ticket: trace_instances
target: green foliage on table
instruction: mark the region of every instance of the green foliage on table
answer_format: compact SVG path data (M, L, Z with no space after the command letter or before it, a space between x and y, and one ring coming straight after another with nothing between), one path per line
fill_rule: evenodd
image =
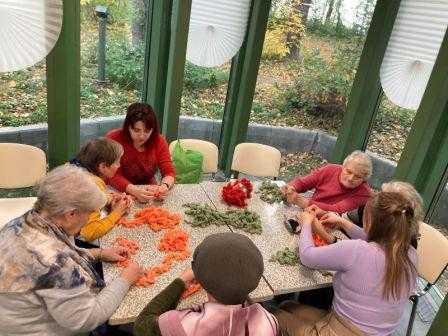
M296 252L292 250L288 247L287 247L282 250L277 251L269 260L271 262L277 262L281 265L290 266L294 266L298 265L299 262L298 257Z
M257 192L259 195L260 193L260 199L267 203L271 204L276 203L280 203L286 201L286 198L278 186L274 183L267 181L263 181Z
M258 234L262 234L262 224L259 215L246 209L230 209L223 211L217 210L206 204L192 203L182 205L188 209L184 213L192 218L190 221L186 220L184 221L194 227L206 227L212 225L222 226L225 225L231 226L249 233Z

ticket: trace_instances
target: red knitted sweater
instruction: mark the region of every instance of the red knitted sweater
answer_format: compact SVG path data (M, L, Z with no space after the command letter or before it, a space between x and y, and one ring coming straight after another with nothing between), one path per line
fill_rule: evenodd
M131 183L136 185L145 184L155 184L156 182L154 175L159 168L162 177L169 176L175 177L175 170L173 166L167 143L164 137L161 135L156 139L152 145L146 147L143 152L139 152L133 145L133 143L126 138L121 129L115 129L108 132L105 136L118 142L123 146L124 152L120 162L121 166L114 177L109 180L107 183L123 193L126 189L127 185Z
M328 164L314 171L309 175L293 179L289 184L294 187L296 191L300 193L308 190L315 189L314 193L310 200L310 205L313 204L324 210L342 213L355 209L365 204L371 196L371 190L366 181L359 186L353 189L346 188L338 181L342 170L342 166L335 164Z

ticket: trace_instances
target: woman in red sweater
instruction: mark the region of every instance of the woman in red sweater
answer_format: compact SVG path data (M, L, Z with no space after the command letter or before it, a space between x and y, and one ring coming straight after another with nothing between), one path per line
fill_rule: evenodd
M372 193L367 181L372 172L372 164L370 158L366 153L359 151L355 151L344 160L343 165L333 164L328 164L314 171L309 175L301 177L297 177L289 182L287 186L282 189L287 196L288 202L295 204L302 208L306 208L311 206L320 214L326 211L332 211L340 214L360 207L366 204L372 195ZM299 194L314 188L313 196L309 199Z
M105 136L118 142L123 146L124 152L120 162L121 166L118 170L115 176L108 181L109 184L121 192L125 192L135 197L139 201L144 202L159 197L163 197L169 190L173 186L175 178L175 172L166 140L159 132L159 125L153 109L150 105L143 103L133 103L128 107L126 117L122 128L109 131ZM156 182L155 175L158 168L162 177L160 183Z

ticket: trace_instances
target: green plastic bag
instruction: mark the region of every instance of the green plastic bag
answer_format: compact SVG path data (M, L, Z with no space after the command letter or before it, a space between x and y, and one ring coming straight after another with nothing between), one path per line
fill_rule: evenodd
M175 147L172 156L173 163L176 171L176 184L182 184L197 183L201 182L202 178L202 174L203 154L197 151L191 150L185 150L181 145L180 141L178 140L175 145Z

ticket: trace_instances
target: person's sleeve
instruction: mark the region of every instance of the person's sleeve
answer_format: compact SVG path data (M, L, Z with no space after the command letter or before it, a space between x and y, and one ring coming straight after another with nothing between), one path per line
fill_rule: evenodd
M371 196L371 193L369 189L365 189L367 190L363 190L357 194L347 196L346 198L336 203L332 204L325 203L313 201L314 200L309 200L309 203L318 206L321 210L332 211L341 214L358 208L361 206L365 205Z
M353 239L360 239L366 241L367 239L367 234L364 230L364 229L354 224L353 224L348 231L347 229L346 232L352 240Z
M92 293L90 289L84 285L71 289L48 289L36 291L36 294L45 302L48 312L59 325L74 332L80 332L91 331L108 320L119 306L129 289L130 285L127 281L119 277L112 282L97 294Z
M357 251L358 241L354 240L346 240L340 241L334 244L318 247L315 246L312 236L312 229L310 224L302 225L302 228L299 241L299 256L302 264L308 267L316 269L322 269L334 271L346 271L353 265Z
M172 162L171 155L169 151L169 147L167 142L161 135L158 142L158 149L157 154L158 164L161 174L162 178L168 176L176 177L175 176L175 170Z
M90 215L88 223L81 229L80 234L85 240L89 242L97 239L103 236L111 230L121 217L119 213L113 210L107 215L107 216L101 219L100 216L100 211L96 211Z
M304 192L311 189L315 188L317 185L325 168L326 167L322 167L322 168L317 169L312 172L308 175L304 176L300 176L295 178L288 183L288 185L292 186L298 193Z
M158 322L158 317L168 311L175 309L185 288L185 284L181 279L177 278L148 303L148 304L139 314L134 324L134 335L139 336L145 336L149 335L154 336L160 336L161 334Z

